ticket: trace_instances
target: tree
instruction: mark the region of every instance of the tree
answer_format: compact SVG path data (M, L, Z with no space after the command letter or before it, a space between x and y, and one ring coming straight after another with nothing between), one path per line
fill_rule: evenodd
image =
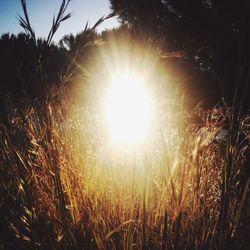
M184 51L185 56L182 60L186 66L191 68L191 74L196 75L195 81L208 91L215 88L218 96L223 95L229 103L231 103L236 81L241 71L240 89L243 89L248 74L250 49L249 46L249 28L250 18L248 14L250 9L250 2L245 0L235 3L234 1L196 0L189 1L175 0L168 0L164 1L158 0L110 0L111 8L118 13L121 21L129 23L136 32L144 35L159 42L163 51Z

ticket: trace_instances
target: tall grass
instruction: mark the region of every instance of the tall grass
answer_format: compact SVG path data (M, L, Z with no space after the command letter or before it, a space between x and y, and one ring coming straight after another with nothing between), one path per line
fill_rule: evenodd
M199 110L202 120L206 121L206 137L202 134L195 124L190 123L189 114L179 113L180 117L173 122L178 129L175 137L171 136L171 128L163 127L159 136L161 144L154 142L148 146L146 156L138 154L128 159L128 155L112 155L112 152L103 152L96 143L95 132L90 121L91 116L85 108L75 104L71 107L72 111L65 118L60 105L47 101L47 119L42 121L33 107L25 112L25 124L17 115L11 118L15 130L7 131L1 126L1 231L3 246L7 248L32 249L36 248L59 249L152 249L223 248L224 244L221 240L230 240L231 248L247 249L249 242L247 237L248 229L245 222L249 219L249 178L246 174L244 155L245 147L236 150L230 177L232 181L227 200L227 217L223 233L227 233L226 239L220 237L221 227L219 226L224 192L223 181L224 166L228 164L226 156L227 146L219 143L208 141L210 135L214 136L214 132L221 121L230 115L230 111L216 107L208 111ZM249 117L240 120L240 130L249 133Z
M159 106L159 118L152 135L142 150L130 152L111 149L105 146L105 141L98 125L92 121L96 119L87 103L75 101L63 86L49 89L45 100L37 100L22 108L22 112L18 112L16 107L9 106L8 118L11 127L0 126L0 247L4 249L230 249L246 249L250 246L249 238L250 228L246 222L250 221L249 176L249 168L246 164L246 158L249 154L249 139L250 117L241 117L236 102L233 110L224 105L217 106L209 110L204 110L199 106L192 112L187 113L174 97ZM69 17L64 15L68 1L64 1L47 40L48 45L60 22ZM229 127L229 135L225 141L216 142L215 137L227 123ZM22 1L26 19L19 19L24 27L35 37L28 20L25 1ZM79 66L75 55L68 69ZM172 114L166 111L170 108L176 111ZM39 72L47 75L44 68ZM236 139L243 134L243 140ZM199 118L200 124L194 123Z

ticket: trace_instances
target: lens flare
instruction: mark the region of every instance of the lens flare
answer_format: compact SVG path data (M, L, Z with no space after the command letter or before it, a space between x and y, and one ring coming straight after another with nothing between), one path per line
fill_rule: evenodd
M153 108L153 104L149 94L147 91L146 86L144 80L135 74L126 73L122 73L117 75L113 77L111 87L107 93L106 108L105 112L106 116L106 122L109 135L110 135L111 143L117 145L117 144L124 145L136 146L144 141L149 133L152 122Z

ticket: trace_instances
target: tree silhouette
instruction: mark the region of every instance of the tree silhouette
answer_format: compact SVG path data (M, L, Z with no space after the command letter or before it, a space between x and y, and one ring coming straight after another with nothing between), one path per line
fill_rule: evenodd
M190 1L172 0L162 1L158 0L154 1L146 0L110 0L112 9L118 13L122 22L129 23L136 34L140 33L146 35L160 43L163 51L176 51L180 50L185 52L185 57L181 59L186 66L191 74L196 75L194 82L196 82L194 88L201 87L206 90L205 93L211 92L211 89L218 89L211 94L225 97L228 103L232 103L233 95L235 88L235 84L241 73L241 79L237 84L238 89L243 90L248 73L249 63L249 55L250 51L249 46L249 15L250 5L249 1L240 1L237 5L234 1L194 0Z

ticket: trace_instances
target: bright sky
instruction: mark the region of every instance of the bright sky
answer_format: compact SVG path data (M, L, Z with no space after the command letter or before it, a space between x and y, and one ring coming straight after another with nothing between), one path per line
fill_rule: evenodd
M63 37L63 35L71 33L75 34L84 29L87 21L92 26L101 16L111 13L109 0L72 0L69 5L67 14L68 12L72 12L72 17L61 24L54 38L55 42L59 40ZM50 29L52 23L53 15L57 15L61 1L62 0L26 0L27 6L31 24L35 31L37 37L46 37ZM19 24L17 18L19 13L23 16L21 5L21 0L0 0L0 35L7 32L16 34L23 30ZM111 19L107 20L97 29L100 31L118 26L118 22L116 18Z

